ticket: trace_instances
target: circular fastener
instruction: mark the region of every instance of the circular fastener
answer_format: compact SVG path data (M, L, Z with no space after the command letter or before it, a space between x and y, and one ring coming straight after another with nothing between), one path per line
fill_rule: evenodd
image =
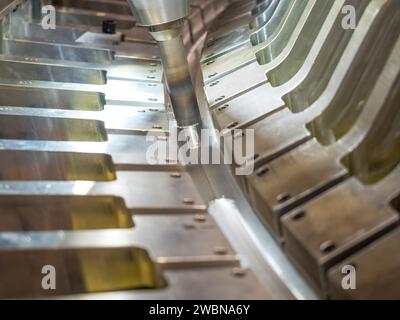
M307 213L303 210L298 210L300 211L295 212L291 218L292 220L296 221L304 218L306 214Z
M227 248L224 246L216 246L214 249L214 253L219 255L223 255L227 254Z
M238 267L236 267L232 269L232 274L236 277L244 277L246 274L246 270L244 268Z
M162 126L158 124L155 124L151 127L154 129L162 129Z
M264 167L257 171L257 176L261 177L267 174L270 170L268 167Z
M150 108L149 111L152 112L158 112L159 110L160 109Z
M181 177L181 173L177 172L174 172L170 174L171 177L176 178L180 178Z
M320 251L323 253L328 253L334 250L336 247L333 241L329 240L327 241L326 241L320 245Z
M195 202L193 198L192 198L186 197L188 198L184 198L183 201L184 204L194 204Z
M219 73L216 72L214 73L209 75L208 78L211 78L217 75Z
M214 63L216 61L214 60L210 60L210 61L206 63L206 65L210 65Z
M278 203L283 203L291 199L291 195L289 193L285 192L286 193L283 193L277 196L277 198L276 198Z
M194 216L194 220L197 222L205 222L206 220L206 215L202 214L197 214Z

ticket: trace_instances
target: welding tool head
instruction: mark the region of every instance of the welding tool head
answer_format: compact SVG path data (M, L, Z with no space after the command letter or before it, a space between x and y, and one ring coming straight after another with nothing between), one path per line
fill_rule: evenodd
M189 15L190 7L190 0L128 0L132 10L137 19L138 25L145 26L155 26L164 24L179 20L184 18Z
M183 18L189 15L190 7L190 0L128 0L139 25L148 27L150 33L157 42L160 49L160 53L166 81L167 89L171 99L172 107L178 127L184 128L190 137L192 142L196 140L193 134L196 130L200 128L201 118L193 84L190 75L186 52L182 38L182 32Z

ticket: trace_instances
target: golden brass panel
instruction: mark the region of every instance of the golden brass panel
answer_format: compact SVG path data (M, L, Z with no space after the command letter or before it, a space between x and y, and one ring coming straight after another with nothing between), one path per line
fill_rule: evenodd
M3 106L28 107L35 108L48 108L72 110L95 111L99 111L104 109L105 101L105 97L103 93L90 92L70 90L66 90L49 88L44 89L40 88L34 88L3 85L0 85L0 105Z
M48 249L32 250L0 251L0 272L1 276L0 287L0 298L40 297L57 296L61 295L107 291L141 289L152 289L164 286L165 284L158 271L156 266L145 250L138 248L125 248L75 249L62 249L54 250ZM56 270L56 288L52 290L44 290L42 286L43 277L42 268L47 265L54 266Z
M20 151L0 150L0 180L78 180L101 181L108 181L115 180L116 176L115 174L114 165L110 156L105 154L92 154L78 153L56 152L24 151Z
M58 196L44 195L40 196L18 195L0 195L0 232L19 231L38 231L61 230L82 230L116 228L133 228L133 223L132 218L126 207L123 199L111 196Z
M107 135L104 123L105 122L94 120L59 118L5 115L0 115L0 139L33 140L62 141L91 141L98 142L107 141Z

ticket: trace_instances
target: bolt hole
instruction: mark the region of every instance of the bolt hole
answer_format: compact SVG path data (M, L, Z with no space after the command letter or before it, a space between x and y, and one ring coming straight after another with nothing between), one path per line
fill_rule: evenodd
M293 214L295 215L292 216L292 220L297 221L304 218L306 213L305 212L304 210L301 210L299 211Z
M265 174L269 173L270 169L267 167L261 169L257 172L257 176L261 177L267 175Z
M213 87L217 85L218 83L219 85L219 81L214 81L216 82L212 82L210 85L210 87Z
M291 195L288 193L283 193L277 196L277 201L278 203L282 203L286 202L291 199Z
M326 241L320 245L320 251L323 253L329 253L333 251L336 247L333 241L329 240L327 241Z
M238 125L238 122L234 122L230 124L227 126L227 129L232 129Z
M226 104L225 105L218 108L218 111L222 112L222 111L226 110L229 106L230 105Z

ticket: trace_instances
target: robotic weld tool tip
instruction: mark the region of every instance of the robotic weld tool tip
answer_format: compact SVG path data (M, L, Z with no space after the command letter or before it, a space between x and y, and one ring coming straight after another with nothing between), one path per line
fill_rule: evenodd
M161 52L161 56L168 92L170 96L175 117L178 127L185 129L189 132L200 127L201 119L194 89L190 75L186 52L183 44L182 35L182 29L183 19L189 15L190 5L190 0L129 0L130 5L139 25L148 27L151 34L157 42Z

